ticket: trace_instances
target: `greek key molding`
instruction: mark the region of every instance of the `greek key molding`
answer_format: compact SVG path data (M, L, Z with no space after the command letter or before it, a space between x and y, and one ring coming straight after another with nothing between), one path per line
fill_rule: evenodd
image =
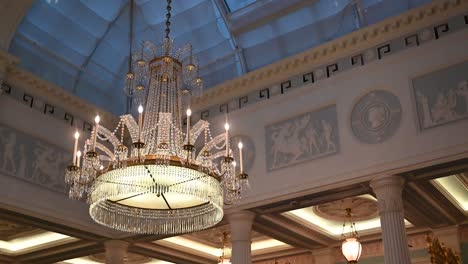
M397 16L349 34L341 38L256 70L238 78L220 84L210 89L200 98L195 98L192 105L195 110L209 112L210 118L219 114L216 106L222 104L229 105L230 112L276 96L281 95L310 83L314 84L354 68L367 65L372 62L385 59L404 50L410 49L442 38L454 32L468 28L466 21L467 14L460 11L468 9L468 0L439 0ZM244 101L239 107L239 100Z
M270 99L276 96L284 94L310 83L314 84L356 67L364 66L374 61L386 58L407 49L423 45L428 42L443 38L452 33L468 27L467 19L468 13L461 13L468 8L468 0L436 0L429 4L409 11L371 26L366 27L345 36L254 71L233 80L227 81L210 89L200 98L194 99L192 107L199 112L198 117L211 118L219 114L228 107L230 112L247 107L257 102ZM91 118L98 112L103 116L103 120L110 122L118 122L117 117L87 102L65 90L38 77L18 67L18 59L5 52L0 51L0 66L8 65L4 68L0 67L0 72L6 72L6 80L11 86L21 87L30 92L48 99L48 104L65 108L74 113L82 113ZM221 103L226 106L220 107Z
M102 109L83 100L60 87L48 82L33 74L17 66L18 60L14 57L6 53L0 51L0 72L2 72L2 65L7 65L3 67L5 76L4 80L0 83L0 96L6 95L15 100L44 114L66 122L73 126L82 127L82 123L91 123L95 115L99 113L105 123L118 123L118 117Z

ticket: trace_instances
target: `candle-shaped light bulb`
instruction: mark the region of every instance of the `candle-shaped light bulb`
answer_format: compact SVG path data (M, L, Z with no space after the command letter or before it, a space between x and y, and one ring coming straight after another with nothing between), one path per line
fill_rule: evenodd
M230 127L228 122L226 122L224 126L225 130L225 137L226 153L226 157L229 157L229 129Z
M138 110L139 115L138 122L139 134L138 141L141 142L141 135L143 119L143 109L142 105L139 105Z
M243 164L243 143L241 142L238 143L239 153L240 169L240 173L242 174L244 173Z
M76 162L77 165L76 166L80 167L81 155L82 155L81 151L78 150L76 153L77 159L77 164Z
M101 172L104 168L103 164L102 166L101 164L99 170L101 170Z
M73 165L77 166L76 165L76 154L78 145L79 133L77 130L74 135L75 140L74 143L73 158L72 162L73 160Z
M191 123L190 125L191 116L192 112L190 108L188 108L186 112L187 118L187 133L186 131L187 137L187 144L190 145L190 137Z
M100 116L98 115L96 115L95 120L95 129L93 137L93 151L95 151L97 138L98 128L99 130Z

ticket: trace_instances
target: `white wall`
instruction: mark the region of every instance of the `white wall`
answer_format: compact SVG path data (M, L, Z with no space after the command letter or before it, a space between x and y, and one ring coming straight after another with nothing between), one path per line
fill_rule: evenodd
M444 38L385 58L340 74L330 79L296 89L284 95L275 97L231 113L230 118L232 124L233 134L243 134L251 136L255 142L256 152L254 167L249 173L253 192L242 203L246 207L311 193L324 189L366 181L379 174L395 173L445 161L466 157L468 153L468 121L464 120L419 132L417 118L411 88L411 77L431 72L468 59L468 51L464 43L468 43L468 30L463 30ZM313 160L285 168L267 172L265 160L265 126L336 102L339 126L339 138L341 149L339 154ZM359 142L351 131L350 117L353 106L360 96L374 89L388 90L399 97L403 114L400 126L392 137L380 144L364 144ZM212 124L221 123L224 117L216 117Z

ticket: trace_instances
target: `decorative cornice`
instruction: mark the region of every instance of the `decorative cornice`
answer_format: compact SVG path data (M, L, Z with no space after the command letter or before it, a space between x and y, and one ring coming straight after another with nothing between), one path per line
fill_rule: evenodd
M203 97L193 100L193 109L202 110L217 104L223 106L225 102L236 101L240 108L250 99L245 95L271 85L281 86L281 91L291 88L291 76L303 73L311 72L311 69L319 71L323 74L324 69L322 66L331 61L374 47L379 44L428 26L461 13L468 9L468 0L437 0L422 7L411 10L403 14L351 33L343 37L269 65L240 77L223 83L206 91ZM117 122L117 117L85 101L65 90L38 77L31 73L17 67L18 59L0 50L0 65L6 64L8 72L7 80L11 86L19 86L26 91L43 97L49 103L63 108L75 113L82 113L84 120L90 120L98 112L103 116L103 120L112 123ZM268 88L268 99L270 91ZM258 99L249 101L258 101Z
M98 113L105 124L115 124L119 121L117 116L102 109L92 104L87 102L66 90L39 77L32 73L17 66L19 60L10 54L0 51L0 67L4 61L7 66L7 70L4 83L9 89L14 90L9 92L10 95L16 95L17 99L21 100L26 95L39 98L42 104L43 105L36 108L41 111L48 106L56 109L61 108L67 113L75 117L79 117L91 125L95 115Z
M371 48L382 43L436 23L442 20L459 14L468 8L468 0L437 0L429 4L406 12L401 15L387 19L381 22L354 32L333 41L325 43L319 46L248 73L243 76L225 82L210 89L200 98L194 99L193 104L193 108L199 110L205 109L216 104L221 104L231 100L261 89L265 87L270 86L283 82L292 76L297 74L309 72L328 62Z
M19 63L19 60L15 57L6 52L0 51L0 77L3 74L7 73L17 66L16 65Z

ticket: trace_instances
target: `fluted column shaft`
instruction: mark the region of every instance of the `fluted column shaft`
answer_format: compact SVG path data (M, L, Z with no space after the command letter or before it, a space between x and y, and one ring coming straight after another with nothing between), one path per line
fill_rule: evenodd
M231 230L232 256L230 261L234 264L251 264L251 235L252 225L255 217L254 213L247 211L241 211L228 215L228 218Z
M128 254L128 249L129 243L125 241L119 240L109 240L104 242L106 257L106 263L119 264L124 264L126 258Z
M377 197L381 224L384 248L384 258L385 264L411 264L404 219L404 213L402 196L402 192L404 184L404 179L398 176L392 176L386 176L373 179L370 183L370 185Z

